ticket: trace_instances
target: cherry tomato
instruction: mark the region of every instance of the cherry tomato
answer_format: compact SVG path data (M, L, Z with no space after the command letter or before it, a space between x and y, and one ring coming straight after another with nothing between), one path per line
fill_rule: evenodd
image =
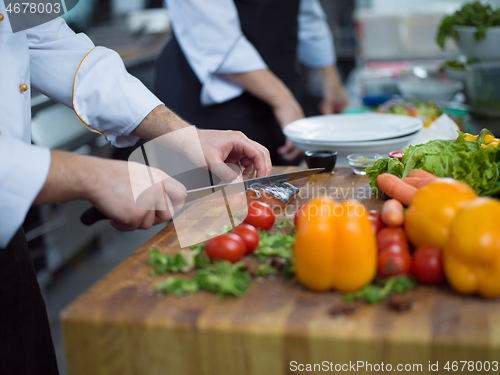
M396 158L401 162L402 162L403 154L404 156L404 151L392 151L389 155L390 158Z
M432 245L425 245L418 248L413 254L413 273L418 283L428 285L437 285L443 283L445 279L442 258L442 250L440 247Z
M259 201L253 201L249 206L247 215L244 221L245 224L248 224L260 229L265 230L271 229L274 224L275 220L275 216L273 211L271 207L267 204Z
M411 256L407 253L394 253L386 251L380 254L378 261L378 277L385 278L400 275L409 275L411 272Z
M410 247L406 244L402 243L391 243L383 248L380 252L379 250L379 255L380 255L387 252L395 254L405 253L404 254L410 255L409 248Z
M391 245L396 245L401 247L401 250L407 252L409 255L409 246L407 237L403 229L401 228L386 227L380 231L377 235L378 250L380 254Z
M372 223L372 228L373 230L376 234L380 232L384 227L384 225L381 219L381 213L375 210L370 210L369 213L368 217L369 219Z
M305 212L304 208L306 205L307 204L302 204L297 210L294 217L294 225L297 226L298 217L306 214L306 210Z
M231 233L237 235L242 239L246 246L246 253L250 253L254 251L258 247L260 238L258 232L256 228L250 225L246 224L241 224L234 229Z
M218 259L227 260L233 263L237 262L245 255L246 251L246 246L243 240L238 236L232 233L228 233L217 236L208 241L205 251L210 260Z

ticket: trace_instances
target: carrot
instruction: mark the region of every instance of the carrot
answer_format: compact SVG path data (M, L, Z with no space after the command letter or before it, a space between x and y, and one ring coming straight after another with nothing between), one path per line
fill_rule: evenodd
M428 178L427 178L406 177L401 180L409 185L410 185L419 189L426 186L431 182L436 180L437 178L438 177Z
M408 175L407 177L416 178L436 178L438 177L429 172L425 171L421 169L413 169Z
M400 227L403 223L404 219L403 206L398 200L394 199L388 199L383 205L381 212L381 217L382 221L386 226L393 227Z
M397 177L391 174L385 173L377 176L377 182L379 189L385 193L390 197L398 200L407 207L418 189L414 187L407 184Z

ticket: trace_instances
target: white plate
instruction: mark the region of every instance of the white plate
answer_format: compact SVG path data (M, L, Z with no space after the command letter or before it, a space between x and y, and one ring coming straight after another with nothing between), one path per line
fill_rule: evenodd
M366 142L355 142L333 143L326 143L296 139L290 138L295 145L303 151L312 150L322 150L337 151L338 153L336 167L349 167L347 160L347 155L355 153L377 153L381 154L385 157L388 157L388 155L391 151L402 150L409 145L418 132L417 132L410 135L403 137L386 140Z
M420 119L408 116L389 114L369 113L365 114L330 115L310 117L293 122L284 129L284 133L288 138L303 141L312 141L325 143L350 142L361 142L392 139L392 138L405 136L416 132L422 128L423 124Z

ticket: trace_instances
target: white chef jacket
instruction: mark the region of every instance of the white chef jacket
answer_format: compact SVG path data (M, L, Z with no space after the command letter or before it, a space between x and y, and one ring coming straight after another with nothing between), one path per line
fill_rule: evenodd
M141 82L127 73L122 61L116 52L102 47L95 47L89 38L83 34L75 34L61 18L22 32L12 33L4 3L0 0L0 12L3 16L0 27L0 248L6 247L23 222L27 212L46 181L50 163L50 150L31 145L31 115L30 92L31 86L57 101L73 108L77 115L90 130L104 134L117 148L132 145L139 139L130 134L154 108L162 104Z
M244 90L239 86L223 76L228 73L241 73L268 68L255 47L243 36L236 7L233 0L166 0L175 34L181 48L194 72L202 84L200 99L201 105L208 105L225 102L242 94ZM301 0L298 19L298 40L297 59L306 66L312 68L319 68L334 64L336 60L333 38L319 0Z

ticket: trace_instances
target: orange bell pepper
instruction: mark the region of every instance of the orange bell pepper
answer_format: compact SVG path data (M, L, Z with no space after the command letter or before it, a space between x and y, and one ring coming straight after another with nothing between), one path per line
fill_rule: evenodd
M457 213L462 206L469 201L477 197L472 188L468 185L453 179L447 178L443 178L432 182L422 188L415 194L407 211L405 217L405 230L411 243L416 247L427 245L436 245L442 248L446 243L451 225Z
M476 198L463 207L458 213L451 227L450 234L443 251L443 264L447 280L454 289L460 293L467 294L477 293L484 297L491 298L500 296L500 225L498 221L498 215L500 211L500 201L490 198Z
M306 287L316 291L325 291L333 289L343 292L351 292L359 289L371 282L376 275L377 259L377 251L376 238L371 226L367 211L363 205L356 201L346 201L341 204L329 199L317 199L310 202L301 209L301 213L297 218L296 238L294 246L295 270L298 280Z

